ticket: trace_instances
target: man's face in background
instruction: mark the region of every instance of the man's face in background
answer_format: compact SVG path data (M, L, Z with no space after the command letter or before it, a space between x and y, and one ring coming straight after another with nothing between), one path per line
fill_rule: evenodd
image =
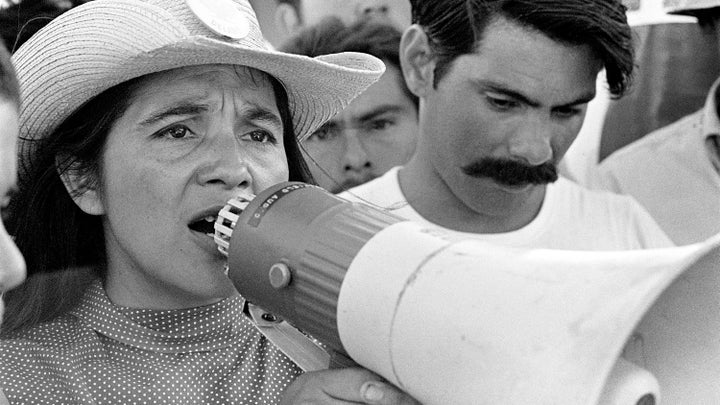
M335 16L341 19L345 24L349 25L364 18L371 18L394 26L402 32L411 23L411 8L409 0L299 0L299 16L303 26L308 26L316 23L327 16Z
M406 163L412 155L416 144L418 127L417 106L404 89L402 73L393 64L386 63L387 69L379 81L351 102L351 104L308 137L302 144L305 156L313 176L320 186L332 192L337 193L366 182L383 174L393 167Z

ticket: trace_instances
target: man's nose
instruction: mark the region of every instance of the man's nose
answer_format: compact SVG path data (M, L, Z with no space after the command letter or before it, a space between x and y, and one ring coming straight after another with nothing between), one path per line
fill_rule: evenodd
M346 145L343 157L343 172L355 172L368 171L373 167L369 156L364 146L358 136L357 131L346 131Z
M369 0L365 1L360 1L356 11L359 17L364 18L381 18L386 17L389 11L389 5L387 0Z
M537 120L533 120L525 123L519 128L511 139L508 147L510 156L533 166L536 166L552 160L553 156L552 140L555 129L551 123L544 122Z

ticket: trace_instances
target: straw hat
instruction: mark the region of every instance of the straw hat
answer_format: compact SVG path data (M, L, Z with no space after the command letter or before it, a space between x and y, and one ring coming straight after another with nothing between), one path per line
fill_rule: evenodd
M664 7L667 12L673 14L682 14L693 15L704 10L717 7L720 7L720 0L664 0Z
M23 102L20 118L20 155L25 170L31 162L34 140L46 137L70 115L89 100L111 87L137 77L184 66L211 64L232 64L248 66L268 73L280 81L287 91L294 128L299 140L303 139L343 108L355 97L378 79L384 71L384 64L373 56L357 53L341 53L313 58L283 53L270 49L263 38L254 12L247 0L95 0L72 9L58 17L28 40L13 56L21 87Z

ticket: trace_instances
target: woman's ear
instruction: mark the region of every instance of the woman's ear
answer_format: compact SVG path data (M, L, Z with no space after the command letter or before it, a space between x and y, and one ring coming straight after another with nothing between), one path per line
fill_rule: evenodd
M420 98L424 97L429 91L433 89L434 78L435 62L428 38L421 26L414 24L404 31L401 41L400 48L400 58L402 70L407 86L411 92Z
M62 159L58 158L56 161L56 168L67 167L62 170L58 170L61 179L67 191L77 206L84 212L90 215L103 215L105 212L100 193L98 189L97 182L90 179L88 174L81 174L70 165L62 164Z

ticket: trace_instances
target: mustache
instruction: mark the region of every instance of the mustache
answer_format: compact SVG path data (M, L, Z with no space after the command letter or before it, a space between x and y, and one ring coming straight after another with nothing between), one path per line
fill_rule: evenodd
M481 178L489 178L500 184L508 186L520 186L530 184L541 185L553 182L558 179L557 168L553 163L548 162L535 166L526 164L515 160L488 158L484 158L461 168L464 174L472 177Z

